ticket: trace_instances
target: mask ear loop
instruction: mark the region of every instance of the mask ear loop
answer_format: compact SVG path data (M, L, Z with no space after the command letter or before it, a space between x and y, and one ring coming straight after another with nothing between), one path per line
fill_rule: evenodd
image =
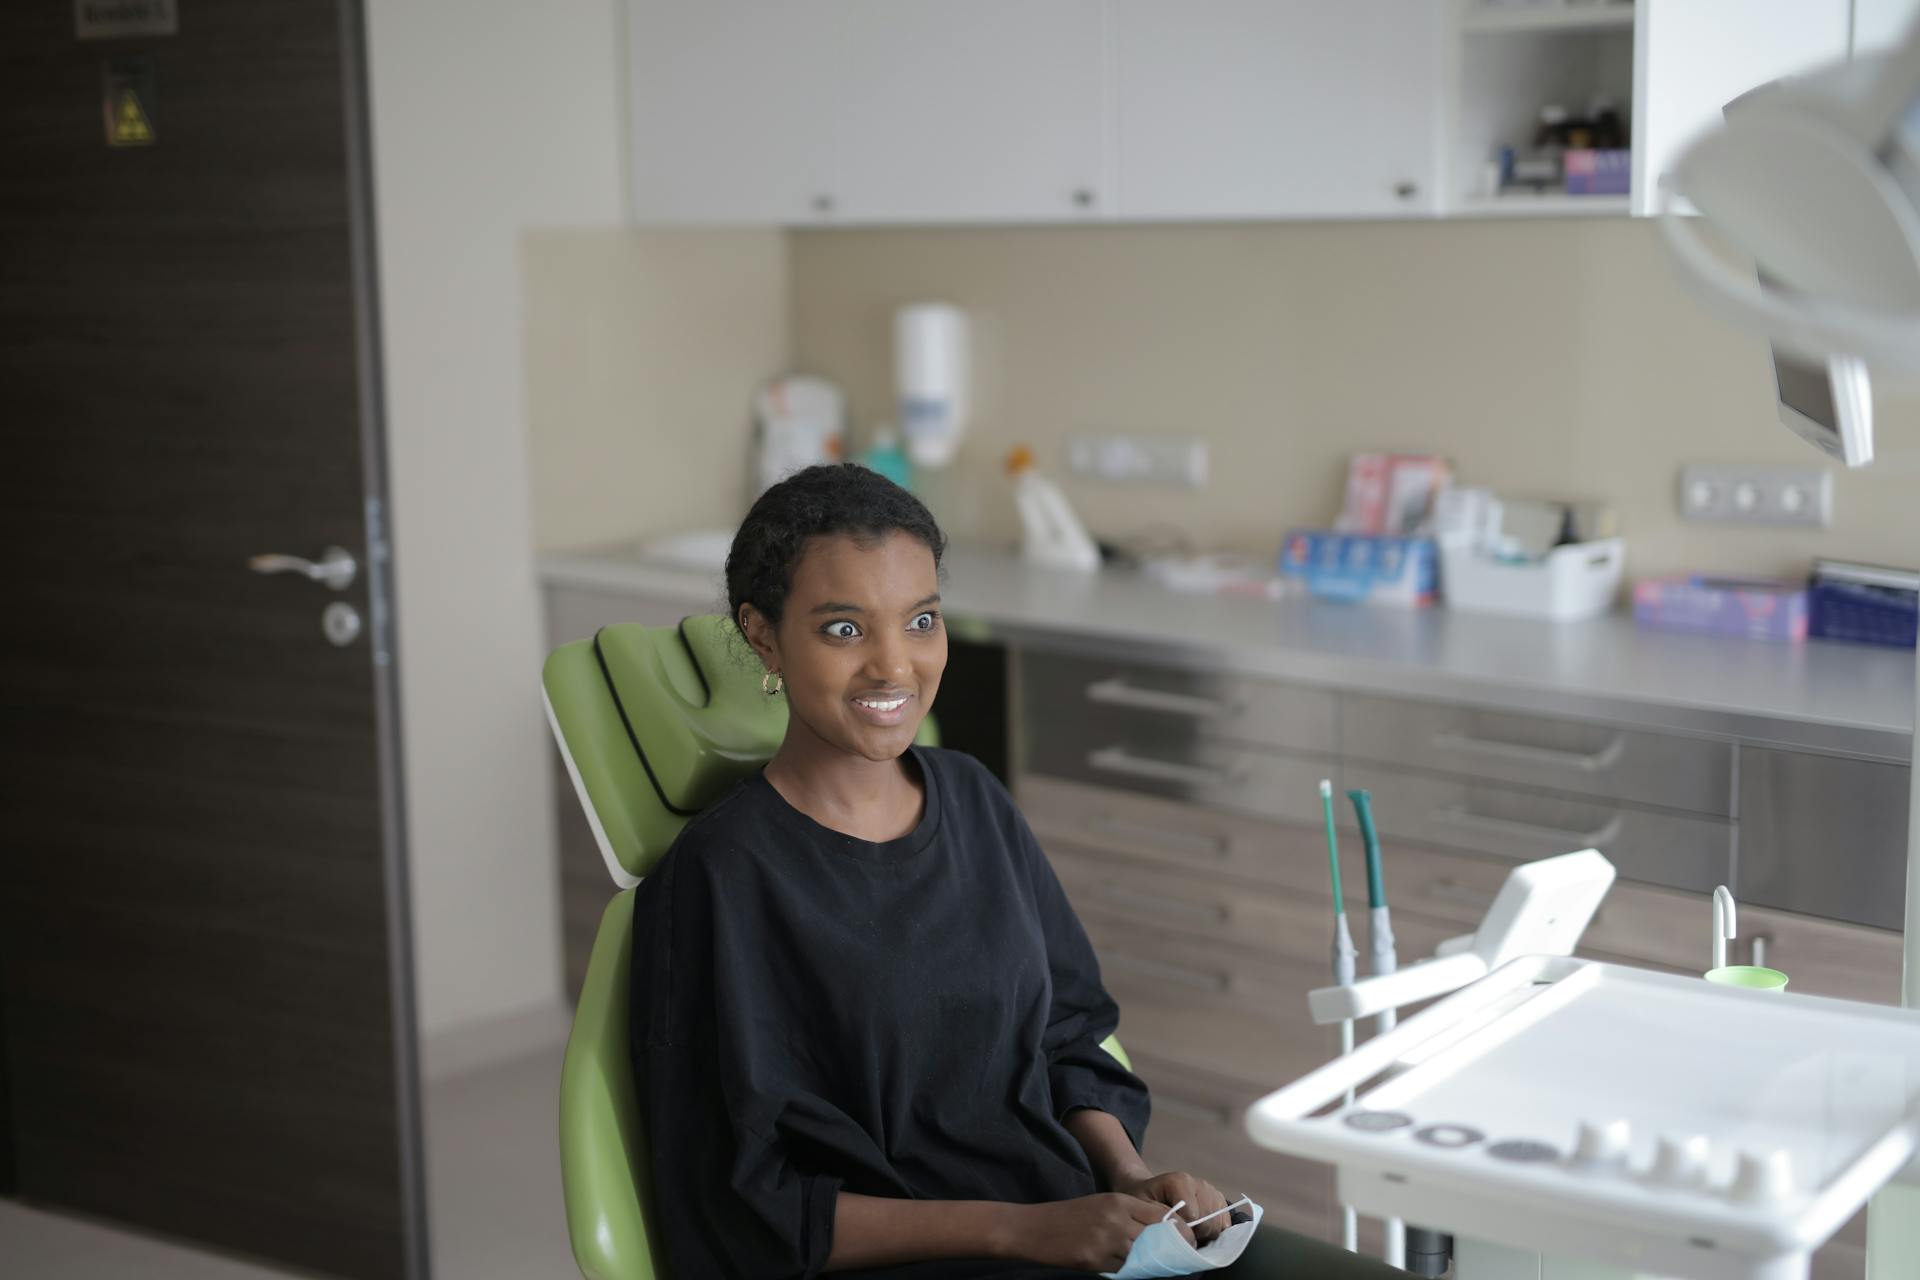
M1229 1214L1241 1207L1250 1207L1252 1203L1250 1197L1244 1196L1221 1209L1192 1220L1186 1220L1186 1224L1190 1227L1224 1214ZM1182 1200L1181 1205L1186 1204Z

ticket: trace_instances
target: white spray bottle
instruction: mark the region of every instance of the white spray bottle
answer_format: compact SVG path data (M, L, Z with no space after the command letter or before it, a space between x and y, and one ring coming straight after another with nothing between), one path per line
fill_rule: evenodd
M1026 560L1040 567L1081 571L1096 571L1101 563L1098 549L1060 490L1033 469L1033 452L1021 445L1009 453L1005 466L1014 486L1015 500L1024 526L1023 555Z

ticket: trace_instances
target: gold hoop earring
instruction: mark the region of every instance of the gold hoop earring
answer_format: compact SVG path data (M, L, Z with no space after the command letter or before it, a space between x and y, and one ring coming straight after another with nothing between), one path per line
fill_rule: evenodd
M778 672L768 672L763 675L761 684L763 695L772 696L782 693L784 689L784 677Z

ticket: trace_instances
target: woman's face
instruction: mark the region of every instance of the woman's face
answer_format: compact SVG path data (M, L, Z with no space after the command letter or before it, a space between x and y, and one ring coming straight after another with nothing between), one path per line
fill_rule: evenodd
M947 657L947 639L939 610L938 574L930 548L913 536L897 532L866 546L845 534L811 539L794 569L786 606L777 630L749 606L743 607L749 637L770 669L782 673L791 714L801 728L829 747L877 762L895 759L911 744L936 695Z

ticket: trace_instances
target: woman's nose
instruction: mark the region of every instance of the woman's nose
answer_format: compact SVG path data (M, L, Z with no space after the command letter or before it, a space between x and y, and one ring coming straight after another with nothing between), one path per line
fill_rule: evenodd
M900 635L885 636L869 650L868 674L875 679L897 684L908 684L913 670L905 636Z

